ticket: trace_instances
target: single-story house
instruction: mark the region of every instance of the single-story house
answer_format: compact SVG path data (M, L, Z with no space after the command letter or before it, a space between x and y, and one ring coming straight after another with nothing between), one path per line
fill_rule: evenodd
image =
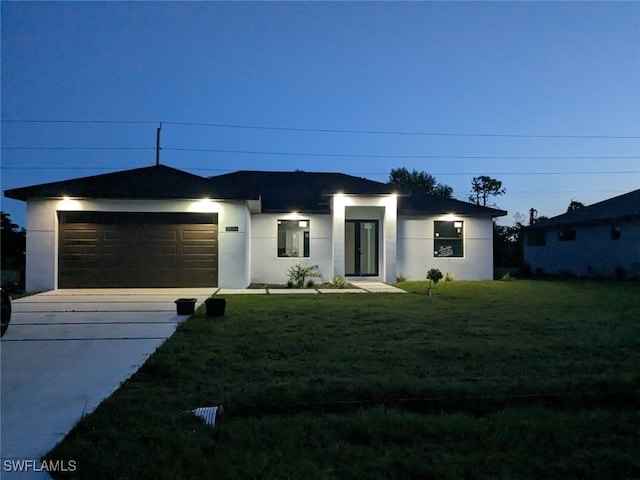
M148 167L8 190L5 196L27 202L27 255L26 282L28 290L124 287L211 287L244 288L253 283L286 283L286 272L293 264L316 265L325 282L338 275L354 280L364 277L370 280L393 282L400 273L411 279L423 279L430 268L452 273L457 279L492 279L492 219L508 212L460 201L414 192L405 192L391 185L339 173L242 171L206 178L162 165Z
M544 220L524 228L524 262L533 272L549 274L565 274L600 277L640 276L640 189Z

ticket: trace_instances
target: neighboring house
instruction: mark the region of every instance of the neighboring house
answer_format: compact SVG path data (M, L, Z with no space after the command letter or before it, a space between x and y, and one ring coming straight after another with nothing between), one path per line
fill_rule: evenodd
M640 189L545 220L524 229L524 262L535 273L558 274L568 274L584 276L609 277L638 276L640 272Z
M44 290L61 288L134 287L212 287L243 288L253 283L286 283L286 272L293 264L316 265L326 282L335 275L393 282L399 273L416 280L424 279L428 268L438 268L460 279L492 279L492 217L507 215L504 211L425 194L402 192L395 186L338 173L243 171L207 178L160 165L144 168L15 189L5 191L6 197L27 201L27 290Z

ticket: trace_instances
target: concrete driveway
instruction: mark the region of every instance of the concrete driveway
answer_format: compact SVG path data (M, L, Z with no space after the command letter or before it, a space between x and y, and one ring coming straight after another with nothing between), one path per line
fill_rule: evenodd
M83 415L92 411L142 365L146 360L174 331L178 323L189 317L176 315L175 300L182 297L199 299L196 308L217 289L140 289L130 290L107 289L103 290L61 290L43 293L14 301L12 319L8 331L0 342L1 401L0 406L1 457L0 478L48 478L39 459L64 437ZM15 472L21 460L23 472Z

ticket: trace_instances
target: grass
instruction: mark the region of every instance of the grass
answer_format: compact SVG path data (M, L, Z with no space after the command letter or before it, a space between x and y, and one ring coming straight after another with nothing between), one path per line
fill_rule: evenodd
M517 281L509 282L440 282L435 296L425 296L428 281L399 283L410 295L228 296L225 318L207 318L201 308L123 386L81 422L47 458L77 460L77 478L463 478L640 478L640 462L636 458L640 420L637 409L639 396L638 348L640 344L640 289L637 283ZM184 412L191 408L225 403L225 417L212 430Z

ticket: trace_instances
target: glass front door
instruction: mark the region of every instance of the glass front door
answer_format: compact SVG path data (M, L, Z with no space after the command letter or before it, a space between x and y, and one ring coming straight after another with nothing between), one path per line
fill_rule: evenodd
M347 220L345 226L345 276L378 276L378 231L379 229L378 220Z

